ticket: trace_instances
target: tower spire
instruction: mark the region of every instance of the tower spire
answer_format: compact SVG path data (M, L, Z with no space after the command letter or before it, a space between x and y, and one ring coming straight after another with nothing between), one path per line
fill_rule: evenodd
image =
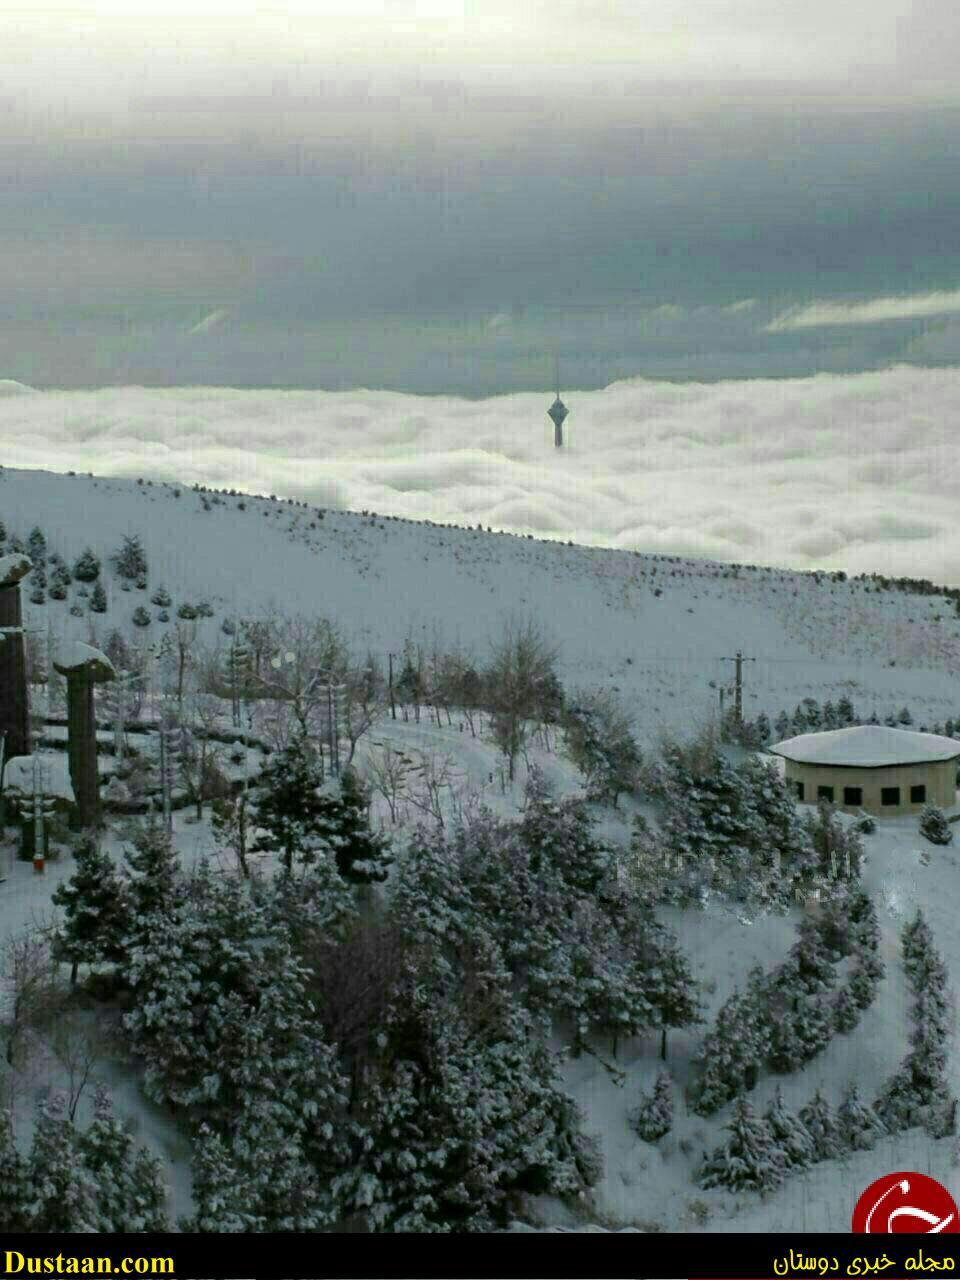
M555 447L559 448L563 446L562 426L568 412L560 397L559 357L555 354L555 368L556 398L548 412L548 416L553 420L555 428L554 439Z

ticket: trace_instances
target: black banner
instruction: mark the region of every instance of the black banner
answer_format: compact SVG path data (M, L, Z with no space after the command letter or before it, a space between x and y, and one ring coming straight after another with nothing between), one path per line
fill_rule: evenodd
M329 1236L305 1235L298 1246L284 1236L275 1242L272 1235L151 1235L99 1236L0 1235L0 1277L45 1275L163 1276L175 1280L326 1280L325 1264L337 1273L354 1267L360 1280L371 1270L391 1270L390 1280L454 1280L468 1267L465 1280L495 1280L507 1276L539 1280L577 1280L616 1276L629 1280L825 1280L829 1277L882 1276L895 1280L922 1275L959 1276L960 1244L949 1235L864 1235L792 1234L778 1235L591 1233L590 1241L566 1239L574 1232L537 1233L514 1232L474 1236L440 1235L421 1237L352 1234L338 1245Z

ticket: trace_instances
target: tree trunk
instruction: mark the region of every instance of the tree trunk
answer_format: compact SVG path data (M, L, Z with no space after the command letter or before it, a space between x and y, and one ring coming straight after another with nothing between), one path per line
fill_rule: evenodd
M68 703L68 766L75 799L71 825L76 829L84 829L96 826L99 819L99 787L93 681L81 670L67 675Z
M70 982L71 980L71 986L75 986L76 984L78 972L78 962L74 961L72 964Z
M667 1027L665 1023L662 1027L661 1036L660 1059L665 1062L667 1059Z

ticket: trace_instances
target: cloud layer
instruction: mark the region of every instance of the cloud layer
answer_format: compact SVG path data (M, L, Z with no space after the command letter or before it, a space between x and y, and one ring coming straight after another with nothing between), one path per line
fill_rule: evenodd
M960 412L960 371L899 366L881 372L797 379L675 383L631 379L591 392L565 391L567 449L552 448L551 390L472 401L451 397L417 397L388 392L247 391L212 387L11 394L0 397L0 452L10 466L147 477L290 496L316 504L503 529L583 543L808 569L821 567L923 577L943 584L960 585L960 529L955 518L960 469L952 428Z

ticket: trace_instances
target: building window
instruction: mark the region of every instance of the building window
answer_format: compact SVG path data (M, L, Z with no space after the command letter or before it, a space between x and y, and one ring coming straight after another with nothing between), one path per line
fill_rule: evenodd
M926 789L924 784L919 785L911 786L910 793L910 799L911 803L926 803Z
M862 788L858 787L845 787L843 793L845 806L858 806L862 805Z
M831 802L834 800L834 787L827 785L818 785L817 790L817 799L825 799Z
M805 793L804 784L802 781L795 781L794 785L795 785L797 799L803 802Z
M898 806L900 803L900 787L887 787L881 789L881 804L884 806Z

